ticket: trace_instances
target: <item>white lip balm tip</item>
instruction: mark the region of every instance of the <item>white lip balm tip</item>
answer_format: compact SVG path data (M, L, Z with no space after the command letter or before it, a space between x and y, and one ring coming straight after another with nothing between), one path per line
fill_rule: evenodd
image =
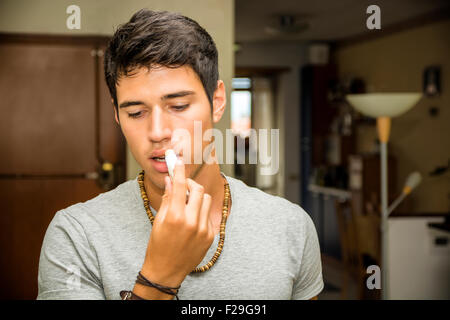
M173 149L167 149L165 153L165 159L168 169L169 176L170 176L173 181L174 168L177 160L177 157Z
M174 169L178 159L173 149L167 149L165 153L165 159L168 169L168 171L169 175L173 182ZM187 189L186 194L186 198L187 196L186 203L189 196L189 192Z

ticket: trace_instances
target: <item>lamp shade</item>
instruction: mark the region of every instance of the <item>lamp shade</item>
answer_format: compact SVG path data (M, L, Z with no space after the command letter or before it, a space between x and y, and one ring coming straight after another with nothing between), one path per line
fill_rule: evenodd
M406 112L414 106L420 99L422 95L421 93L368 93L366 94L352 94L346 95L346 98L351 105L358 111L367 116L376 118L381 117L396 117Z

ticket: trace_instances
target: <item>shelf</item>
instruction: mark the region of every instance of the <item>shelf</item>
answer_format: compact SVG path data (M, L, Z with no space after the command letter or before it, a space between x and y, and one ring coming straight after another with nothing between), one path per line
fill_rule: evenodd
M313 193L325 195L323 196L334 196L339 198L343 200L346 200L351 198L351 192L348 190L329 187L320 186L312 184L308 185L308 190Z

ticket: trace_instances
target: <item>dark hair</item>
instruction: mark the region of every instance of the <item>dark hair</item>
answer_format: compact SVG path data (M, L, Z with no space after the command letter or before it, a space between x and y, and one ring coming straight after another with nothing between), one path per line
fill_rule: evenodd
M218 75L218 53L214 42L210 35L194 20L176 13L171 13L166 11L158 12L145 9L141 9L132 16L129 22L119 26L109 43L105 53L104 64L105 79L116 109L118 108L116 86L120 78L128 75L137 68L144 67L150 68L156 65L173 68L180 67L186 65L190 66L200 78L211 106L214 92L217 86Z

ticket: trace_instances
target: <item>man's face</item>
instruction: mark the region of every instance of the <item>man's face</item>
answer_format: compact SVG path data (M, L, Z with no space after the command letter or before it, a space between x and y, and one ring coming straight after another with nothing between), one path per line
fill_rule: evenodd
M219 82L219 90L216 91L214 100L215 110L212 117L210 104L200 79L191 67L168 68L159 66L151 69L143 68L138 69L129 76L120 78L118 85L116 86L119 114L115 113L117 123L119 123L132 153L136 160L145 171L146 175L157 188L164 189L164 178L167 174L167 168L165 164L152 157L156 155L164 156L164 151L172 147L178 154L184 150L190 150L190 159L186 160L186 155L182 154L186 164L186 177L192 177L202 164L194 164L194 120L202 129L201 138L204 131L211 128L213 123L219 121L222 114L225 102L220 99L221 94L225 98L223 83ZM183 129L190 137L184 136L176 142L173 138L173 134L176 129ZM211 143L202 139L202 152ZM220 98L216 97L217 91Z

